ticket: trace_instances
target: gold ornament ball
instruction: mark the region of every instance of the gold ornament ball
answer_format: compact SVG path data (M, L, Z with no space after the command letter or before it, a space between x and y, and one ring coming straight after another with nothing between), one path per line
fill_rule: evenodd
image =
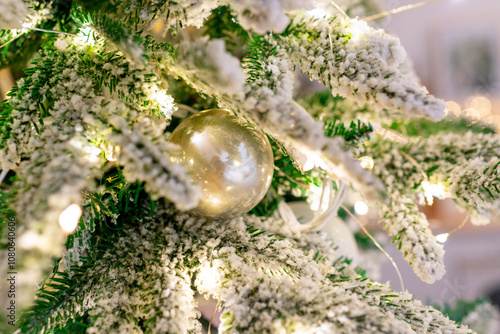
M213 218L229 218L241 215L252 209L265 195L270 186L274 168L273 155L270 143L264 134L248 123L242 121L227 110L219 109L211 109L200 112L185 119L174 131L169 140L181 146L183 153L181 159L187 164L192 180L201 186L204 195L197 208L193 210L196 214Z

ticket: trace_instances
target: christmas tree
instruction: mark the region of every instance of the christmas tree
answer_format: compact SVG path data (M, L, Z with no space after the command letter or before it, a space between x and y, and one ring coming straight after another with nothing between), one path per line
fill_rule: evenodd
M222 312L219 332L228 333L474 333L471 329L402 292L374 281L351 261L349 254L340 254L332 237L320 230L339 216L351 216L352 207L343 201L346 191L362 197L379 216L384 229L422 280L430 284L444 276L444 252L415 201L432 201L432 189L438 188L469 214L474 224L484 224L499 213L499 167L500 140L490 125L447 114L444 102L433 96L419 82L398 39L354 16L376 14L382 9L372 0L319 1L267 0L116 1L94 0L0 0L0 68L9 68L19 80L0 105L1 237L9 294L1 329L9 333L17 329L24 333L201 333L203 320L197 308L197 295L213 297ZM312 94L296 94L293 83L297 72L303 72L327 88ZM317 214L308 221L302 221L290 202L316 204Z

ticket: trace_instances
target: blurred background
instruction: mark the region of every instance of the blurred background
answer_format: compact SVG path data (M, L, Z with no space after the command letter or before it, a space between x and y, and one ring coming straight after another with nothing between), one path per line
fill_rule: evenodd
M412 61L415 69L421 80L431 93L447 101L448 111L456 115L464 115L500 126L500 0L444 0L388 16L379 23L382 28L398 36ZM406 288L418 299L440 304L451 303L461 299L472 299L489 296L495 299L500 305L500 217L491 217L491 224L484 226L472 226L469 221L461 229L454 233L444 242L446 274L442 280L432 285L423 283L413 272L394 245L386 242L385 247L396 261L405 281ZM458 211L452 201L435 199L433 206L422 208L428 217L435 235L450 232L462 223L467 214ZM399 281L394 269L387 261L382 267L380 282L390 281L393 287L398 289ZM386 8L390 9L418 2L384 0ZM372 222L372 228L377 226Z

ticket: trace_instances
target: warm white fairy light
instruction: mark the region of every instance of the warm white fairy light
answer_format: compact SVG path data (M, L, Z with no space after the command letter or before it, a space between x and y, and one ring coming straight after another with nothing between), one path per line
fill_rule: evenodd
M34 27L34 23L32 22L26 22L22 23L22 29L15 29L12 31L16 31L21 33L25 33L27 32Z
M51 247L50 239L45 235L39 234L33 230L28 230L20 236L19 240L19 244L18 244L20 248L28 250L35 249L43 250L50 249Z
M173 112L177 110L177 106L174 103L174 101L171 95L169 95L165 89L158 88L156 85L153 85L149 93L147 94L151 94L151 99L156 100L159 106L160 110L165 118L169 119L172 115Z
M445 111L447 115L450 115L450 113L457 117L460 116L461 112L461 108L459 104L457 102L453 101L447 101L446 103L446 107Z
M350 41L356 41L361 38L362 35L366 33L366 29L368 28L367 24L361 21L352 20L348 28L348 29L351 34L351 35Z
M331 17L331 13L329 12L324 8L319 7L307 12L307 14L312 16L314 18L326 18Z
M95 162L99 161L99 155L100 155L102 151L98 148L94 146L88 146L84 148L84 150L87 154L87 159L91 162Z
M116 161L119 155L121 150L119 146L115 146L109 145L106 150L105 152L105 156L108 161Z
M95 43L94 32L90 27L86 26L82 28L81 27L77 38L74 39L79 43L83 45L87 44L94 45Z
M307 159L307 160L304 164L302 168L304 171L308 171L312 170L315 166L315 164L313 160L311 159Z
M450 233L442 233L444 234L440 234L436 236L436 241L440 243L445 243L447 241L449 234Z
M354 205L354 209L357 215L365 215L368 213L369 209L368 205L365 202L361 201L357 201Z
M484 96L471 96L466 103L466 106L471 109L476 111L478 114L481 119L490 115L492 110L492 104L490 100L486 97Z
M312 151L307 151L307 152L299 157L299 156L296 157L301 165L302 170L305 171L309 171L316 167L324 170L328 170L329 168L327 164L325 162L320 153Z
M168 102L169 104L171 99L170 95L167 94L165 90L158 90L156 93L155 97L157 101L161 104L165 104Z
M215 291L220 283L224 278L224 274L220 268L221 262L220 260L215 260L211 261L204 261L200 267L200 269L198 272L197 279L198 285L203 287L203 291Z
M479 120L481 119L481 115L478 110L471 108L466 108L463 112L465 116L473 120Z
M66 233L70 233L74 231L76 228L78 224L78 222L82 214L82 210L80 206L76 204L72 204L62 212L59 217L59 223L61 227Z
M440 182L435 183L431 183L427 181L423 181L422 184L422 188L424 192L424 195L426 199L428 204L431 205L433 204L433 198L435 197L440 199L444 199L446 194L445 191L445 186Z
M363 169L367 169L369 170L373 169L374 165L374 162L372 158L368 156L364 156L359 159L360 160L360 164Z

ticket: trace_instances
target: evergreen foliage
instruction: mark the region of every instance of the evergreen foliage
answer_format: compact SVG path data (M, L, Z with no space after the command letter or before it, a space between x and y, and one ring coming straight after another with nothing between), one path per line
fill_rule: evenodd
M443 102L428 94L413 74L402 66L405 55L397 39L353 19L333 17L316 19L301 11L313 5L307 1L165 1L25 1L30 13L25 23L34 28L63 32L0 30L0 43L11 41L0 49L0 68L26 67L23 76L0 104L0 167L11 171L0 187L0 212L3 217L17 217L19 234L19 272L37 262L34 273L44 279L31 306L27 306L16 326L24 333L200 333L195 293L214 296L223 308L222 329L228 333L332 332L339 333L473 333L465 326L455 323L436 310L371 280L339 256L331 239L322 232L301 232L298 226L281 218L278 207L282 201L307 200L313 186L319 186L326 176L340 178L371 201L376 201L385 227L422 280L433 282L444 274L443 253L413 199L429 200L425 184L441 183L459 206L471 212L475 223L485 223L489 216L499 215L499 140L493 129L484 124L450 117L435 123L418 115L438 119L444 117ZM167 139L181 119L198 110L217 107L228 108L269 135L275 156L275 170L269 194L249 213L228 221L195 217L187 210L195 208L202 195L199 186L191 182L184 166L177 161L179 149ZM331 90L293 99L293 72L297 66ZM60 229L57 217L72 203L84 210L75 231L67 235ZM374 12L373 1L344 1L349 14L362 7L367 14ZM147 35L157 20L164 20L168 30L164 36ZM376 162L373 171L361 168L358 158L368 155ZM378 128L398 134L400 142L379 135ZM0 226L1 244L4 249L9 242L4 223ZM24 296L32 299L32 287L18 286ZM314 168L306 171L306 161L313 162Z

